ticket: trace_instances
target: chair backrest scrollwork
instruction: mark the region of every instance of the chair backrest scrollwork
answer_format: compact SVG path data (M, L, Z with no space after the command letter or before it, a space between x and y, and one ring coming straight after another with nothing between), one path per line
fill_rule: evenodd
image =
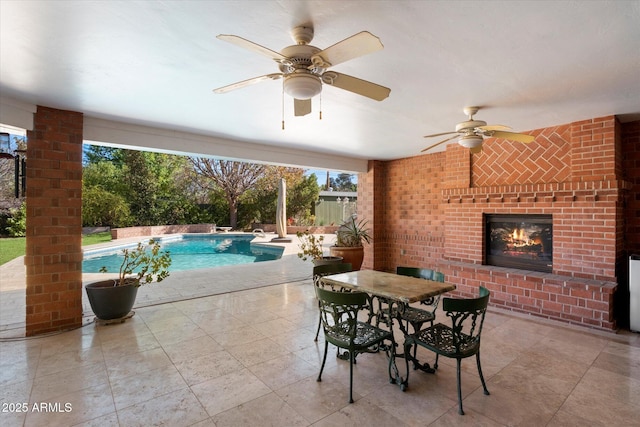
M443 298L443 302L442 307L447 316L452 320L453 345L456 353L461 354L477 352L477 348L480 344L480 338L488 303L490 292L484 287L480 285L479 298L463 299Z

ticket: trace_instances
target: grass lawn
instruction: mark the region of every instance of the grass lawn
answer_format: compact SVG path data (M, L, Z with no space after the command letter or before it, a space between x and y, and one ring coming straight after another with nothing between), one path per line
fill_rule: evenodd
M26 237L18 237L14 238L0 238L0 265L25 254L26 241Z
M1 265L18 257L25 255L26 241L26 237L20 237L16 238L0 238L0 265ZM102 233L97 233L85 236L83 236L82 241L83 246L112 241L110 232L104 232Z

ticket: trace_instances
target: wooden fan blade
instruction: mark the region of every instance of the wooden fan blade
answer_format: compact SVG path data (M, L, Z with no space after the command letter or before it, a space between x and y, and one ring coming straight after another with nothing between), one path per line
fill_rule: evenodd
M453 132L446 132L434 134L424 136L424 138L428 138L433 137L446 135L450 134L457 133L456 131L451 131Z
M455 138L459 136L457 134L453 136L445 139L437 143L426 148L420 151L423 152L427 151Z
M376 100L381 101L388 97L391 90L386 87L364 80L332 71L323 75L322 81L327 84ZM325 78L326 75L330 75L330 77Z
M524 143L529 143L533 141L535 137L531 135L522 134L518 133L501 131L495 131L490 134L489 137L502 138L507 139Z
M259 83L266 80L276 80L281 78L283 74L275 73L261 76L238 82L229 85L214 89L214 93L220 94L225 93L230 91L248 86Z
M311 99L299 100L301 99L294 99L294 115L297 116L303 116L311 113L312 105Z
M274 60L274 61L279 62L286 61L288 58L275 51L260 45L251 41L238 36L232 35L221 34L216 37L219 39L236 45L243 48L260 54Z
M510 127L502 125L488 125L484 126L480 126L476 128L478 129L490 131L507 131L511 129Z
M384 48L379 38L375 36L367 31L363 31L341 41L317 53L310 58L315 66L320 66L327 68L370 53L380 50Z

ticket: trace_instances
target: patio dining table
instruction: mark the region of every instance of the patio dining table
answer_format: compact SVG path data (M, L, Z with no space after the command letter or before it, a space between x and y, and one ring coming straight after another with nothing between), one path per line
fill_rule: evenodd
M380 309L376 316L378 322L382 321L386 323L393 334L394 319L391 315L395 304L399 317L410 303L419 302L456 289L455 285L444 282L440 282L419 278L372 270L361 270L325 276L321 280L326 285L345 288L370 294L373 308L373 298L378 299ZM394 381L404 391L408 385L406 376L404 380L399 372L395 361L396 357L405 357L404 354L397 354L394 348L392 351L387 351L387 356L392 358L391 367ZM399 327L405 336L408 332L399 320ZM383 304L387 307L382 309Z

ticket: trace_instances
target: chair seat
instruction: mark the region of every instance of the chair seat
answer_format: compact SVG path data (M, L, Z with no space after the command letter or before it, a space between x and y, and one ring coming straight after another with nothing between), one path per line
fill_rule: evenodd
M391 332L381 329L367 323L358 321L357 324L357 331L353 340L353 348L357 350L370 347L386 339L391 339ZM347 322L343 322L325 331L325 339L334 345L344 348L349 348L351 338L354 332L350 332L350 326Z
M320 370L317 381L321 381L322 374L325 365L328 347L330 343L340 348L348 350L349 362L349 402L353 404L353 366L359 353L369 353L379 351L383 341L390 340L390 345L384 349L388 352L388 359L389 379L393 382L391 363L394 359L395 345L393 334L363 321L358 320L359 313L368 311L368 320L372 320L372 313L369 296L362 292L338 292L316 287L316 296L318 297L321 319L325 337L324 353Z
M434 369L438 369L438 359L440 355L456 359L456 371L459 414L464 415L462 402L461 379L461 359L475 355L478 372L483 388L484 394L489 395L481 368L480 357L480 338L490 295L488 288L480 286L478 298L444 298L442 308L446 315L451 321L451 327L440 323L431 326L406 337L404 345L404 351L407 370L407 380L408 382L409 362L410 358L415 361L415 352L413 356L408 353L411 347L421 346L436 353Z
M478 339L463 333L458 334L459 342L459 348L455 347L453 333L452 327L439 323L424 329L410 336L411 341L418 341L420 345L444 356L454 358L459 357L464 358L472 355L476 353L480 342Z
M435 314L429 311L424 310L417 308L409 306L401 313L400 318L412 324L421 324L435 320ZM396 307L394 307L391 314L393 318L398 317L398 311Z

